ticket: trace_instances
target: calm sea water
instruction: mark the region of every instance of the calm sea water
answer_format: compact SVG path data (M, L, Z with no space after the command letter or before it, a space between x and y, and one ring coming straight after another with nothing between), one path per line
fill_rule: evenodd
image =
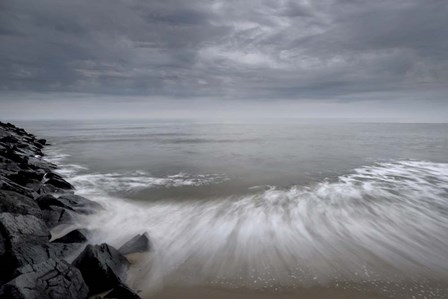
M388 298L448 298L445 287L448 277L448 124L392 124L309 122L218 123L186 121L92 121L76 122L46 121L17 123L40 137L46 138L54 145L48 149L48 158L61 165L60 172L67 176L80 193L103 204L105 210L97 215L80 219L82 225L97 230L93 242L101 240L118 245L134 233L149 232L155 249L141 258L130 273L131 283L149 297L168 286L203 286L264 289L307 287L353 288ZM310 298L322 298L313 293Z

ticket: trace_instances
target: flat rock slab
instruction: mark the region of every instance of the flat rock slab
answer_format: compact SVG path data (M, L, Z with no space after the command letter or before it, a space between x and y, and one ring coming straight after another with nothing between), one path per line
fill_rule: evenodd
M89 287L91 294L97 294L111 289L117 286L121 283L126 280L127 270L129 266L128 260L114 248L106 244L99 245L88 245L82 253L71 263L80 270L86 283Z
M71 299L83 299L87 298L89 290L82 277L80 271L63 260L57 259L50 259L40 263L26 266L18 269L18 276L4 285L0 289L0 298L11 299L60 299L64 298Z

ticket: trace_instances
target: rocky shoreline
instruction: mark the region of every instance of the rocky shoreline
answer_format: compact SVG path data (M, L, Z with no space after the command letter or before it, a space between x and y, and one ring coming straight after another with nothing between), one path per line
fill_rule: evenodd
M52 238L51 231L61 225L70 225L77 214L92 214L102 208L98 203L75 194L75 188L61 176L55 172L57 165L45 161L42 149L48 145L46 139L41 139L9 123L0 122L0 277L0 298L47 299L72 298L81 299L90 297L99 298L140 298L137 293L129 288L125 283L129 264L126 255L150 250L150 242L146 234L136 236L117 249L107 244L88 244L89 231L85 229L76 229L57 239Z

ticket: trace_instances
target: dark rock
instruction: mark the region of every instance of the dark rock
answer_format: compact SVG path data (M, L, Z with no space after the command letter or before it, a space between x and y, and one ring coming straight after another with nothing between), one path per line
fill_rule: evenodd
M21 185L23 186L31 182L41 182L43 178L45 173L44 171L34 170L33 171L29 170L21 170L16 173L9 175L8 178L16 183Z
M71 205L66 202L67 201L61 200L50 194L46 194L38 197L36 200L37 203L41 209L46 209L50 207L51 206L56 206L65 208L72 209Z
M72 192L74 191L65 189L58 188L52 185L48 184L39 184L37 188L37 191L35 191L38 195L51 194L64 194L68 192L74 193ZM33 187L35 188L36 186ZM34 190L36 189L32 189Z
M38 139L37 142L38 143L42 145L45 145L46 143L46 139Z
M6 245L7 247L6 241L2 235L0 233L0 257L4 255L6 252Z
M28 166L33 169L42 169L46 171L46 172L50 172L58 167L54 164L43 160L39 158L34 157L30 157L28 160Z
M147 233L145 232L146 233L137 235L131 239L121 246L118 250L121 254L126 255L133 253L142 252L146 252L150 250L151 246L151 244Z
M2 261L3 273L11 276L15 271L13 270L25 265L38 263L46 260L50 258L66 258L73 257L80 252L83 246L80 244L47 243L43 244L31 244L23 243L14 245L10 248L9 248Z
M79 213L90 214L97 210L101 209L102 207L101 205L96 202L90 200L81 196L73 194L64 194L56 198L66 206L70 207L74 210Z
M13 191L4 190L0 190L0 211L15 214L29 215L33 215L39 218L44 218L41 210L35 201L31 198Z
M64 236L60 238L54 240L53 242L64 243L82 243L87 242L88 238L87 240L88 231L84 229L77 229L70 232Z
M38 192L41 188L42 184L42 182L35 180L30 180L23 186L29 189L34 193L38 194Z
M50 259L37 264L27 265L19 270L20 275L2 286L0 290L0 297L7 299L60 299L64 298L77 299L83 299L87 298L89 290L82 277L80 271L63 260L57 259Z
M45 245L46 249L49 253L49 256L52 257L62 258L66 260L74 260L80 253L84 248L86 246L82 243L70 243L72 244L64 243L59 243L53 242Z
M102 244L100 245L88 245L80 255L76 258L72 264L80 270L86 283L89 287L92 294L97 294L111 289L119 285L123 281L125 281L128 267L129 267L129 263L126 258L122 255L114 248L106 244Z
M34 198L36 194L30 189L13 182L10 180L4 177L0 177L0 189L11 191L13 191L31 198Z
M48 242L50 238L50 234L48 228L41 218L40 219L32 215L21 215L6 213L0 213L0 232L5 239L11 244L28 243L43 243Z
M17 163L19 163L28 164L29 160L30 159L26 156L22 154L20 154L14 149L7 149L6 151L0 152L0 154L4 157L9 159Z
M27 144L19 144L15 145L13 149L14 149L16 153L22 156L29 157L33 157L40 156L41 152L42 153L40 148L37 148L33 146L31 146Z
M3 280L8 279L14 270L14 269L27 263L41 260L42 255L36 255L34 251L33 246L45 244L49 241L50 234L46 225L42 220L32 215L24 215L5 213L0 213L0 232L2 243L2 253L0 256L0 266L1 264L0 279Z
M22 149L29 149L31 148L29 144L27 143L18 143L16 144L17 148Z
M126 285L121 283L110 292L103 297L106 298L125 299L141 299L141 297L139 296L132 290Z
M11 160L7 158L0 155L0 164L1 166L0 171L0 175L7 176L11 174L15 173L21 170L22 168L18 163Z
M43 216L43 218L45 222L50 229L53 228L58 225L64 224L68 224L73 222L74 218L73 213L68 210L64 208L58 206L54 206L50 205L42 210Z
M19 142L19 140L15 137L10 135L8 136L2 137L0 140L0 142L7 143L12 143L14 144Z
M35 141L34 146L38 149L43 149L44 145L41 144L36 142Z
M14 272L16 268L29 264L33 264L44 261L50 258L74 258L76 254L79 254L83 247L82 243L65 244L63 243L48 243L48 237L45 235L38 236L36 232L36 236L30 237L29 232L24 231L20 237L12 237L12 233L7 234L2 231L0 238L0 263L1 267L0 276L0 280L6 281L14 277ZM40 223L34 223L36 226ZM21 226L17 228L20 230Z
M9 145L5 144L7 143L0 142L0 153L5 152L6 150L10 148Z
M61 189L74 189L74 187L60 176L54 173L50 172L45 175L46 180L46 184L49 184Z
M25 187L29 189L38 194L41 192L42 188L43 185L41 181L33 180L29 180L25 185Z
M80 196L72 194L64 194L58 197L48 194L36 198L36 201L41 209L45 209L51 206L57 206L75 211L79 213L84 213L88 214L93 212L102 207L97 203Z

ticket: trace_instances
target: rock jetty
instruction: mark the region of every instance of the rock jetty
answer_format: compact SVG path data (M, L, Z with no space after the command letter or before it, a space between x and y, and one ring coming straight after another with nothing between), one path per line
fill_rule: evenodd
M56 173L57 165L45 161L42 149L48 145L46 139L41 139L9 123L0 122L0 298L41 299L82 299L91 297L124 299L129 298L140 298L137 293L126 285L127 270L130 264L125 255L150 250L150 243L147 234L137 235L117 249L107 244L88 244L89 232L83 228L74 230L63 236L52 241L51 230L60 225L69 225L76 215L94 213L102 207L95 202L75 194L75 188L60 175Z

